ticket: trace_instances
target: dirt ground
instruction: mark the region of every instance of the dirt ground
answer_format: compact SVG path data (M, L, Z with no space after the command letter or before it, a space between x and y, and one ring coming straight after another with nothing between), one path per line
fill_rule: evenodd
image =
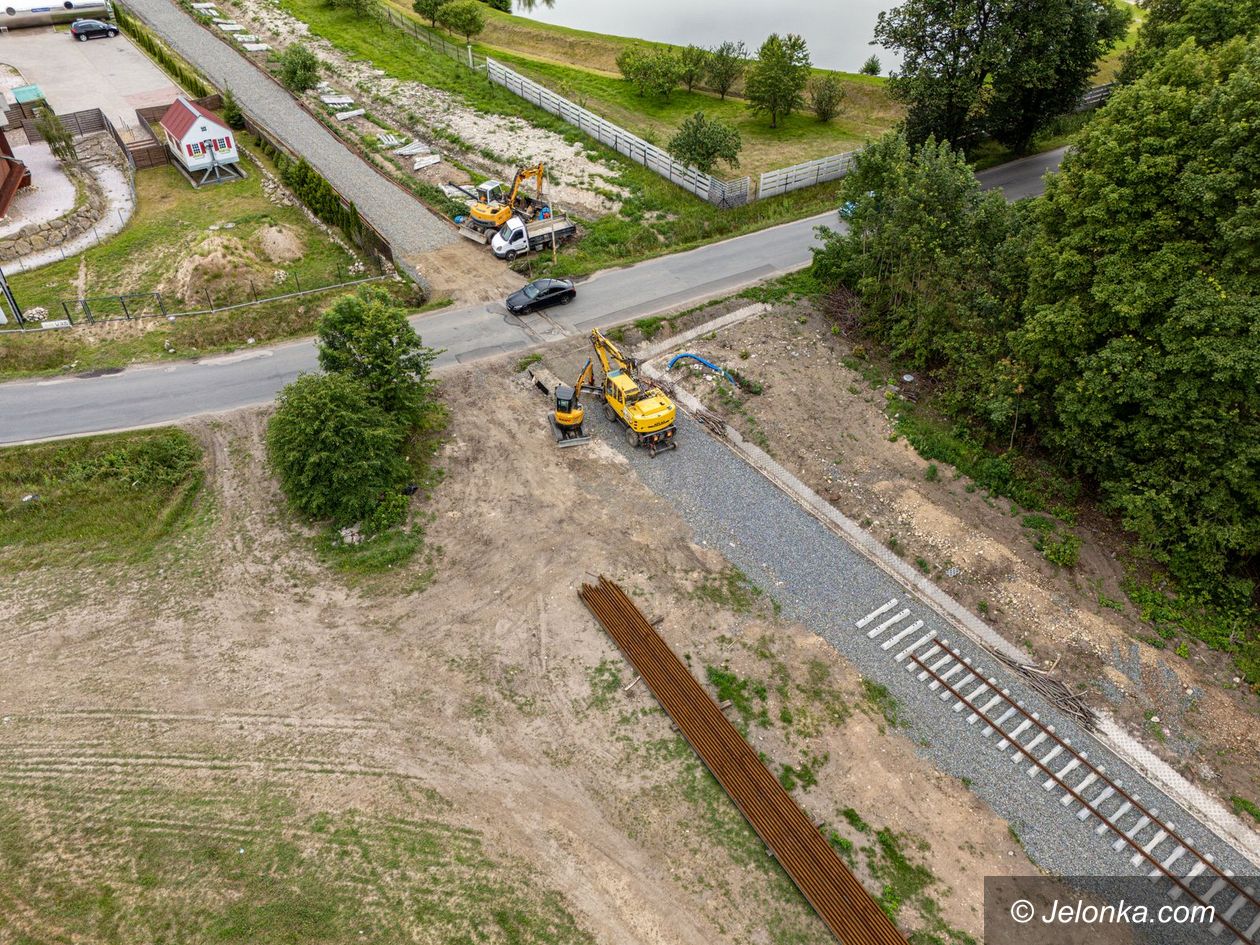
M881 704L831 648L741 591L717 553L698 547L665 501L646 491L622 457L603 444L559 452L545 428L543 397L508 375L507 363L447 376L444 391L457 408L441 460L446 478L417 513L427 518L427 555L384 577L350 578L331 573L286 511L261 459L266 410L250 409L191 425L207 449L207 487L192 528L144 564L95 572L58 571L6 584L0 595L0 851L1 905L31 939L147 941L279 895L306 896L303 921L314 922L323 903L342 903L356 925L325 940L453 941L475 926L480 941L588 941L608 943L825 942L832 940L664 716L578 600L577 584L603 572L622 582L702 680L711 668L747 681L744 725L772 765L810 771L794 792L875 891L897 886L903 927L979 931L982 876L1036 872L1002 822L963 786L922 761ZM909 884L880 852L888 841L936 879ZM250 941L262 941L267 914L250 913ZM256 868L272 878L261 892L251 885Z
M1234 794L1253 799L1260 793L1260 747L1255 736L1260 703L1240 682L1231 659L1191 640L1187 657L1140 642L1153 634L1124 595L1123 545L1108 522L1086 516L1071 531L1083 540L1079 564L1071 570L1055 567L1034 548L1035 537L1009 500L987 495L947 464L936 462L936 474L903 438L893 439L893 420L886 414L886 381L870 381L843 363L853 348L804 302L782 304L771 312L687 345L688 349L737 370L765 387L760 395L725 396L710 371L676 372L685 386L834 505L932 576L944 589L1098 705L1108 707L1177 769L1227 800ZM911 395L917 380L900 384Z

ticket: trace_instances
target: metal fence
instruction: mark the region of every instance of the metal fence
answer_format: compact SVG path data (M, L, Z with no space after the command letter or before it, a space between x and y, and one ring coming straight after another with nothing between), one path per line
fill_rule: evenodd
M488 79L576 127L593 138L703 199L722 207L737 206L748 201L749 179L725 182L676 161L664 150L587 110L490 58L486 61Z
M759 180L757 195L760 200L818 184L842 178L854 165L858 151L852 151L825 157L762 173Z
M461 46L450 42L411 19L403 16L384 4L379 4L378 9L381 16L390 24L397 27L413 39L469 68L479 71L486 69L486 57L472 51L471 45Z
M284 291L271 295L259 294L259 286L250 283L251 298L236 301L212 294L208 289L204 290L207 308L170 311L161 292L146 292L65 299L41 321L22 319L15 324L0 327L0 331L40 331L113 321L159 318L172 319L233 310L344 288L348 289L390 278L388 274L378 274L347 280L349 273L339 268L338 281L314 286L302 285L293 272L283 285ZM180 306L188 304L180 300Z

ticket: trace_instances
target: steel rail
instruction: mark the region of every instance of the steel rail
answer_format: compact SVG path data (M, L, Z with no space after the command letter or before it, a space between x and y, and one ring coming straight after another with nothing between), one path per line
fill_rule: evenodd
M820 831L762 762L757 753L725 716L721 709L618 585L601 576L598 584L585 584L578 590L581 599L626 656L691 746L829 929L845 945L906 945L906 940L877 903L837 855Z
M921 670L920 678L929 677L970 711L1070 796L1166 878L1200 904L1213 909L1214 919L1244 943L1254 940L1227 919L1217 914L1211 903L1193 890L1189 883L1208 871L1224 884L1211 898L1224 892L1227 885L1259 914L1260 901L1177 832L1071 745L992 680L986 677L943 638L933 637L912 648L918 650L926 643L928 647L923 656L911 650L905 655ZM1072 762L1071 770L1083 769L1086 775L1075 789L1066 783L1066 769L1061 777L1041 759L1020 741L1016 732L1026 722L1039 731ZM1194 876L1179 876L1152 854L1159 844L1138 843L1138 832L1151 825L1161 837L1159 843L1170 841L1192 855L1204 867ZM1016 720L1011 730L1001 728L1001 721L958 689L976 680L982 682L1014 711L1005 721ZM929 663L939 650L967 670L955 686ZM1115 795L1121 802L1114 820L1096 805ZM1122 830L1118 824L1119 817L1136 811L1141 827ZM1092 803L1080 793L1086 782L1100 785L1103 789Z

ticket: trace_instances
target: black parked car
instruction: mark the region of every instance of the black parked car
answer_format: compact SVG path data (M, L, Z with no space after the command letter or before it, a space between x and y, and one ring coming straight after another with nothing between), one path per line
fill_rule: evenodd
M514 314L523 314L530 311L558 304L567 304L577 295L573 282L569 280L543 278L530 283L506 299L507 309Z
M118 34L118 28L113 24L91 19L75 20L70 27L70 33L72 37L80 41L87 41L88 39L100 37L113 38Z

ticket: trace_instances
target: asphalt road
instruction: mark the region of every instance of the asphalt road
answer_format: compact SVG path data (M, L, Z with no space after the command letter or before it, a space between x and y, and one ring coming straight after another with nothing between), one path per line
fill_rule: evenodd
M412 320L427 345L444 349L438 366L466 362L529 348L576 333L698 303L808 264L817 226L836 222L833 212L621 269L602 271L580 285L577 300L546 315L510 316L501 305L482 305L437 311ZM307 340L199 360L139 366L106 376L53 378L0 384L0 443L12 443L160 424L199 414L218 412L269 401L300 372L316 369L314 342ZM985 186L1000 187L1013 199L1041 192L1043 173L1059 164L1061 149L981 173Z

